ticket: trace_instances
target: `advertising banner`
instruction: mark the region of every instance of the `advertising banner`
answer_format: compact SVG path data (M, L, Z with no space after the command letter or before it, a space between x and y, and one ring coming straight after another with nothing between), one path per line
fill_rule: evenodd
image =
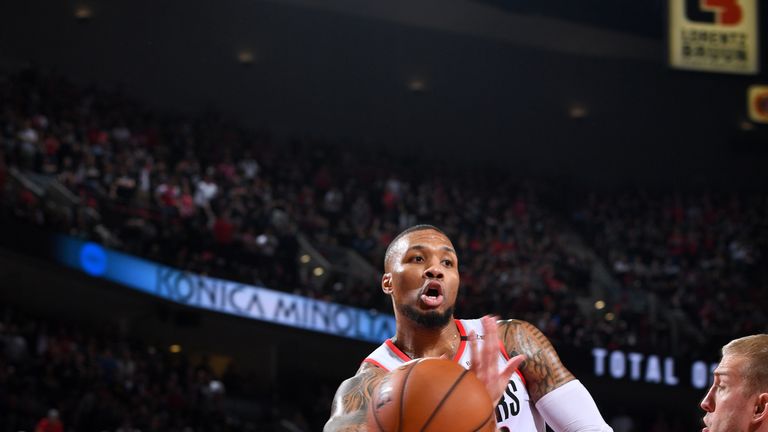
M176 303L226 314L264 321L378 344L395 333L395 321L392 315L309 298L274 290L190 273L109 249L97 244L65 236L57 236L54 254L59 262L93 276L105 279Z
M759 72L759 56L758 9L757 0L669 0L669 33L668 37L670 66L680 69L739 74L755 74Z

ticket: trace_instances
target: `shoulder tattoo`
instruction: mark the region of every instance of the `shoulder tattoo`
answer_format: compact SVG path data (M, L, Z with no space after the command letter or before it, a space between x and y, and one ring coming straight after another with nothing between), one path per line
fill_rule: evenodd
M521 365L520 370L526 380L529 393L535 404L545 394L576 378L565 367L560 360L554 348L545 335L534 326L526 321L515 320L499 321L499 332L505 348L510 355L526 354L526 361Z

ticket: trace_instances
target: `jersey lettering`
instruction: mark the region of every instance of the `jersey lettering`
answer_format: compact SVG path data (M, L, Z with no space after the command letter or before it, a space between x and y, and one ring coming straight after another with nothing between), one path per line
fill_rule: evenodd
M510 380L507 387L496 408L496 417L497 423L500 423L512 416L517 416L520 411L520 400L515 394L517 387L514 381Z

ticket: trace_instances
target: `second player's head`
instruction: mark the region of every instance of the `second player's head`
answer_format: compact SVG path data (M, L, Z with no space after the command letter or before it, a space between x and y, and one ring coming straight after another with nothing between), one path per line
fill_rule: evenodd
M722 359L714 373L714 383L701 403L701 408L706 411L704 422L709 432L761 432L768 431L768 334L759 334L733 340L722 348Z

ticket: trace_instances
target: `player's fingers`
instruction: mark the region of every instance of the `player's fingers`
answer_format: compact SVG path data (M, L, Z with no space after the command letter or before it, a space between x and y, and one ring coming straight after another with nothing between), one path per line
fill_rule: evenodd
M495 319L491 316L483 316L484 338L483 348L485 357L490 362L497 354L498 344L498 333Z
M488 361L485 355L484 349L479 336L474 330L470 334L470 338L472 350L472 363L471 368L476 374L480 380L484 382L489 379L489 372L487 369Z
M509 360L499 372L499 382L505 383L509 382L518 366L525 360L525 356L521 354L521 355L513 357ZM503 386L502 389L503 392Z
M505 365L502 370L500 374L504 379L503 381L505 382L509 381L510 378L514 372L522 363L526 359L525 355L521 354L510 359Z
M482 363L477 340L477 336L476 331L472 330L469 335L469 339L470 347L471 351L472 365L471 369L477 369L480 364Z

